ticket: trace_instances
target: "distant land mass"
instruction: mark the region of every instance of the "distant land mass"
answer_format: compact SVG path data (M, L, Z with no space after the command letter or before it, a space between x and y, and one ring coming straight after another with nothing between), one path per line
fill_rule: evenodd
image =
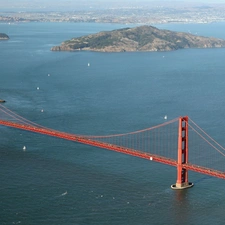
M8 40L9 38L9 36L4 33L0 33L0 40Z
M119 29L111 31L105 31L76 38L72 38L71 40L65 41L59 46L55 46L50 49L53 51L74 51L83 50L87 51L110 52L125 52L148 51L170 51L179 49L190 48L218 48L225 47L225 40L216 38L210 37L197 36L189 33L181 32L177 32L166 30L156 28L156 27L144 25L145 26L141 26L133 28L127 28Z

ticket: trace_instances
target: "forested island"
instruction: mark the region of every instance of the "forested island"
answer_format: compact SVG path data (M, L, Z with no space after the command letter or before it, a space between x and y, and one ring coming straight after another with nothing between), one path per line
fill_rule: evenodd
M8 40L9 38L9 36L4 33L0 33L0 40Z
M74 51L83 50L88 51L111 52L125 52L148 51L169 51L186 48L218 48L225 47L225 40L216 38L210 37L197 36L189 33L181 32L177 32L161 29L151 26L143 25L145 26L141 26L133 28L127 28L119 29L111 31L105 31L76 38L72 38L71 40L65 41L59 46L55 46L50 49L53 51Z

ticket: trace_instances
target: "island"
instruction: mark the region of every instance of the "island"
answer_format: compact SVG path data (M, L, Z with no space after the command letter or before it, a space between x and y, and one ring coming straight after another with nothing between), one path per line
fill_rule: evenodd
M9 36L4 33L0 33L0 40L8 40L9 38Z
M110 52L121 52L152 51L170 51L179 49L190 48L218 48L225 47L225 40L216 38L210 37L197 36L190 33L180 32L176 32L168 30L163 29L159 29L152 26L145 25L132 28L126 28L109 31L105 31L76 38L72 38L71 40L65 41L59 46L55 46L50 49L53 51L78 51L83 50L87 51Z

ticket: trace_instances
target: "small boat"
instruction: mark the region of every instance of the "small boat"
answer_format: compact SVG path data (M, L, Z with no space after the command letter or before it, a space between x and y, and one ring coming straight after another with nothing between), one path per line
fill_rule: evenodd
M7 101L0 99L0 103L5 103Z
M26 146L23 146L23 151L25 151L26 150Z
M167 120L167 115L166 116L165 114L164 119Z

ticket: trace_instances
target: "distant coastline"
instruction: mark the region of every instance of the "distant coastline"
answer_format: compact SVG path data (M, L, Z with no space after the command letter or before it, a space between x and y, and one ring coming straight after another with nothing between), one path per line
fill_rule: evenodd
M177 4L172 1L130 1L132 2L120 0L117 4L110 1L101 1L101 10L99 10L99 5L98 1L93 1L90 3L87 1L70 1L63 3L59 8L56 3L49 5L49 9L44 11L38 11L27 8L19 10L15 8L10 10L6 9L5 10L1 9L0 18L0 22L8 23L27 22L52 22L95 23L106 23L129 24L146 24L150 25L155 24L182 23L206 23L221 22L225 21L225 4L223 3L218 4L206 2L202 3L192 1L188 4L184 1L177 1ZM35 3L32 7L36 8ZM32 3L28 5L32 6Z

